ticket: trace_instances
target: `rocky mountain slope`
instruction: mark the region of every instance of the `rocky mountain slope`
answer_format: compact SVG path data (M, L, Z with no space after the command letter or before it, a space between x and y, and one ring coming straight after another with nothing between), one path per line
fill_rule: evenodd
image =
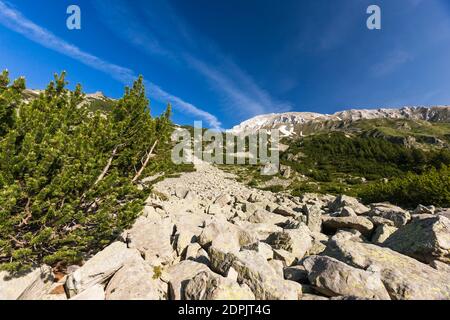
M399 109L359 110L348 110L329 115L305 112L295 112L279 114L262 115L246 121L230 130L235 134L254 133L263 129L279 129L281 134L282 149L280 153L281 165L281 174L273 178L260 175L258 166L226 166L224 170L237 173L241 179L250 185L273 191L289 191L293 196L309 192L355 195L362 197L368 189L376 190L380 183L403 184L408 182L396 180L409 174L416 176L410 178L423 181L427 179L426 175L436 169L450 165L450 107L446 106L438 107L407 107ZM395 198L396 203L413 207L422 202L402 199L400 187L387 198ZM413 194L423 194L430 198L424 187ZM440 190L435 194L447 192L447 187ZM381 197L375 201L386 201ZM427 204L437 204L430 200Z
M93 93L86 94L82 103L81 102L81 106L85 106L89 108L93 111L99 110L106 111L110 111L110 104L115 100L105 96L101 91ZM25 102L30 102L38 97L45 91L43 90L26 89L22 91L22 95Z
M0 273L0 299L193 299L233 299L242 300L265 299L315 300L376 299L450 299L450 209L419 206L416 210L410 211L385 203L366 206L351 197L309 194L293 197L250 188L236 181L235 177L203 162L197 162L195 171L159 182L148 199L142 215L119 239L92 257L86 257L84 264L60 269L43 266L22 277L12 279L6 272Z
M332 115L308 112L294 112L275 114L261 115L250 119L232 128L230 131L236 134L245 132L252 133L262 129L279 129L282 135L286 136L303 135L315 129L316 130L324 127L335 128L341 127L362 120L387 119L400 119L418 121L425 121L433 123L439 123L450 122L450 106L437 106L435 107L406 107L398 109L349 110L338 112Z

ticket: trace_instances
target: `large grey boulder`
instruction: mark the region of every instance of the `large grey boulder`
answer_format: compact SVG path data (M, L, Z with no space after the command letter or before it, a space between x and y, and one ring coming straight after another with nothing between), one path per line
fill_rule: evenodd
M144 255L145 260L149 261L150 264L169 264L174 260L177 255L171 243L172 237L174 230L174 223L170 218L152 219L145 219L139 218L130 230L126 232L126 236L128 247L136 249Z
M303 294L300 300L307 301L326 301L330 300L329 298L322 296L321 296L314 294Z
M439 260L450 264L450 220L442 216L437 216L429 218L413 220L413 221L395 232L384 242L384 245L394 250L417 259L428 264L434 260Z
M395 227L395 223L391 220L383 218L379 216L368 216L368 217L370 220L376 227L384 225L392 227Z
M207 218L206 219L207 215L195 214L185 214L181 215L173 216L172 219L174 222L174 233L172 239L178 255L182 255L183 253L189 245L197 242L199 237L203 230L203 227Z
M384 243L388 238L398 230L398 228L391 226L385 225L381 225L376 228L376 229L372 237L372 242L380 245Z
M213 245L226 251L239 251L241 247L257 242L258 240L255 234L238 226L221 219L217 219L206 226L199 237L199 243L203 248L207 248L212 245Z
M206 265L192 261L188 260L183 261L166 269L160 279L169 284L169 298L172 300L185 300L185 289L187 284L189 280L193 278L198 274L202 272L212 272Z
M364 217L360 216L338 217L332 217L324 215L322 218L322 223L323 229L325 233L330 232L335 232L341 229L354 229L360 232L365 236L370 235L374 227L373 223L368 219Z
M27 273L19 275L13 275L5 271L0 272L0 300L17 300L20 296L25 294L25 290L29 292L30 289L35 287L36 284L41 283L43 279L45 283L51 282L52 275L48 271L49 267L43 266L43 267L35 269Z
M100 284L95 284L82 292L71 298L70 300L95 301L93 300L105 300L105 296L104 287Z
M268 260L273 259L274 254L273 251L273 250L269 244L262 242L261 243L260 241L255 243L242 247L243 250L253 250L257 252L261 255Z
M343 217L348 217L355 216L357 215L354 210L350 207L343 207L340 211L339 213L338 211L338 216Z
M257 239L261 241L265 241L271 234L276 232L280 232L284 229L276 225L269 223L252 223L245 221L235 221L235 225L238 226L242 229L254 235Z
M310 231L305 225L301 225L299 229L292 229L274 233L266 240L274 249L282 249L287 251L291 253L298 259L302 259L305 255L312 247L312 239Z
M85 290L97 284L103 284L126 263L134 261L142 261L140 253L135 249L128 249L125 243L119 242L115 242L98 253L90 259L80 268L68 275L65 285L70 297L80 293Z
M450 276L450 264L445 263L438 260L437 260L430 262L430 266L439 271L442 272L448 273Z
M168 288L167 284L161 281L155 273L152 267L148 265L145 261L135 261L126 264L118 271L114 275L109 282L106 288L106 300L167 300Z
M229 277L232 269L237 275L237 282L248 285L258 300L296 300L298 296L297 288L295 288L284 280L282 273L277 272L273 266L262 255L255 251L251 250L244 250L236 253L230 252L223 252L218 248L210 247L209 252L211 259L211 268L222 275Z
M290 266L294 264L297 260L296 256L292 253L283 249L273 249L273 255L275 260L268 261L271 262L280 262L281 264L281 268L282 270L284 266Z
M374 217L379 217L390 220L394 223L394 226L398 228L407 224L411 220L411 216L409 212L397 206L387 203L378 203L371 205L371 209L368 215Z
M276 214L273 213L263 209L258 209L255 213L248 217L247 221L251 223L263 223L276 225L282 223L286 222L287 218L283 216Z
M447 217L445 218L450 219L450 209L440 209L442 210L438 210L435 212L437 215Z
M227 277L233 261L234 261L235 257L232 251L218 247L215 247L214 245L209 247L208 252L210 259L210 268L215 272ZM234 251L235 254L240 251Z
M312 247L308 250L307 255L317 255L321 254L326 248L326 245L329 240L328 236L324 234L315 232L311 232L312 242Z
M376 270L380 271L381 279L391 298L397 300L445 300L450 299L450 276L437 270L414 259L387 248L380 247L376 245L350 241L331 241L323 255L332 257L356 268Z
M279 275L270 265L264 257L253 251L244 250L235 255L233 254L231 267L238 273L238 282L248 285L258 300L294 300L298 299L298 295L297 290Z
M340 296L352 296L373 299L390 300L390 297L381 280L379 273L367 271L352 267L344 263L332 258L324 256L312 256L304 259L303 264L308 272L308 277L311 283L315 287L317 291L329 297Z
M333 235L330 239L330 241L337 241L348 240L352 241L365 242L366 240L362 234L357 230L353 229L346 229L342 230L338 230L335 235Z
M355 198L344 195L340 195L330 204L329 208L332 212L336 212L345 207L350 207L356 214L360 215L366 213L371 209L362 204Z
M55 278L51 267L45 265L40 267L40 274L38 278L37 276L31 284L23 291L17 299L20 300L39 300L43 299L50 290L55 280Z
M292 209L293 208L288 207L285 205L280 205L273 210L273 213L278 214L285 217L291 217L295 218L299 216L300 214Z
M244 284L240 285L235 281L210 272L202 272L198 274L187 283L185 290L185 298L188 300L255 300L255 296L247 285Z

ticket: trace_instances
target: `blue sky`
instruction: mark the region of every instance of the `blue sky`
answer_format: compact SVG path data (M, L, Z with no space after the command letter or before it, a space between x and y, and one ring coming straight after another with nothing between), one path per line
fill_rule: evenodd
M288 111L307 111L329 113L351 108L368 108L450 104L450 3L446 0L282 0L188 0L90 0L0 0L0 69L9 69L13 77L25 75L29 88L44 88L55 72L66 70L71 84L82 83L86 92L103 91L106 95L117 98L123 93L123 87L139 74L144 75L153 113L158 115L169 101L174 105L174 122L188 124L201 119L206 127L227 128L258 114ZM371 31L366 28L366 9L373 3L382 8L382 31ZM73 3L79 5L82 13L82 30L66 29L66 8Z

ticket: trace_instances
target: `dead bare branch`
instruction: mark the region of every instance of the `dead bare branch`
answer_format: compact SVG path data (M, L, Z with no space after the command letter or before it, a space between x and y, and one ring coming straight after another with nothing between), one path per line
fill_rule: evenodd
M152 156L153 152L155 148L158 143L158 140L156 140L148 153L146 159L140 169L135 176L132 181L134 183L139 179L145 169L148 164L148 163Z

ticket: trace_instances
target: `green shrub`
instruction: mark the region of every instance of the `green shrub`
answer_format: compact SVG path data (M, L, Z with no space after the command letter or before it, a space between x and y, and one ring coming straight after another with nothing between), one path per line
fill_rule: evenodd
M418 175L414 173L409 173L402 177L395 178L387 183L378 183L364 186L358 195L367 203L387 201L408 208L413 208L420 204L425 205L432 205L444 207L450 207L450 166L444 166L440 169L431 168L428 172Z
M289 165L295 170L319 182L332 182L337 173L363 177L369 180L377 180L384 178L399 177L410 171L417 173L425 172L430 166L439 167L443 164L450 165L450 151L446 149L435 151L425 151L415 148L410 148L379 138L363 136L349 136L339 131L327 134L319 134L303 138L292 144L290 148L282 157L282 163ZM300 152L304 155L297 161L289 161L286 155Z
M123 230L131 225L143 207L143 200L149 191L139 189L136 182L140 168L144 169L144 174L162 169L174 170L167 155L168 141L172 128L170 121L170 106L165 114L157 118L151 117L141 76L130 89L126 87L124 97L112 104L110 113L106 116L99 111L95 112L79 106L84 97L79 85L73 92L66 89L65 75L56 76L41 95L30 103L25 103L20 94L25 87L24 79L20 79L9 85L8 75L5 71L0 78L0 269L19 271L44 262L49 264L62 263L77 263L87 254L93 253L103 248L116 238ZM148 153L157 139L156 155L147 167L143 166Z

